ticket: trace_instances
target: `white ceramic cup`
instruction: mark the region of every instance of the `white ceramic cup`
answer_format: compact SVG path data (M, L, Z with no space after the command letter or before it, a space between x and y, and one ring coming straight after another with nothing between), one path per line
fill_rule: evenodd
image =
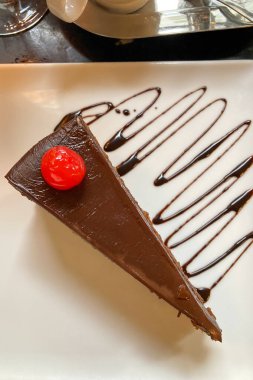
M79 18L83 12L87 4L88 0L51 0L47 0L47 4L49 9L54 15L63 20L67 22L73 22ZM149 0L89 0L90 1L94 1L106 8L114 12L121 13L130 13L135 11L139 9L145 5Z

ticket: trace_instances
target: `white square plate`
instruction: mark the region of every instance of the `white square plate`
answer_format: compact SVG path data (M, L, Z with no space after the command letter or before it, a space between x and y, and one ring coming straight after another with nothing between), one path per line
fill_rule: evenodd
M0 267L0 379L72 379L131 379L135 380L192 379L196 380L220 378L242 380L253 378L252 352L253 342L252 315L253 311L252 283L253 251L252 246L216 289L209 302L223 331L223 344L212 342L207 336L194 330L188 320L183 317L178 318L175 310L152 294L143 286L88 245L66 227L14 190L3 177L16 161L34 144L52 131L54 127L65 114L96 102L109 100L116 103L130 95L153 86L160 86L168 99L177 99L183 94L201 86L207 86L206 100L210 101L218 97L226 97L228 105L220 126L235 125L247 119L253 119L252 102L253 76L253 63L249 61L226 62L140 63L4 65L0 66L0 174L0 226L1 244ZM253 202L250 201L242 222L246 228L252 228ZM245 154L249 155L253 147L252 127L244 144ZM252 185L252 169L244 186Z

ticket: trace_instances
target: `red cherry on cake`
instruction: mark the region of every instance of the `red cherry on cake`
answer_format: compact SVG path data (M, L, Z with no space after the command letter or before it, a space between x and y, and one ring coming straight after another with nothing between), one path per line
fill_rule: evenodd
M41 163L41 172L43 177L47 184L54 188L58 190L67 190L72 188L80 184L84 178L86 171L86 167L83 158L79 154L65 146L55 146L46 151L42 158Z

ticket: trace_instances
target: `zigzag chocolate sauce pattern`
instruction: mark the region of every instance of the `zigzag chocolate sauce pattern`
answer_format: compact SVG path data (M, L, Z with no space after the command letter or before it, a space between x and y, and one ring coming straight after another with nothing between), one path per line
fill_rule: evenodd
M154 142L181 119L203 96L207 90L205 86L188 93L131 134L125 138L124 132L128 129L150 109L157 101L161 94L161 89L155 87L140 92L122 101L116 106L109 102L103 102L95 104L68 115L61 122L57 128L75 116L81 116L85 111L94 109L102 105L106 107L105 112L91 114L82 117L90 125L109 112L114 111L121 113L119 107L128 101L146 93L154 93L154 97L142 111L138 113L109 139L103 148L107 153L119 148L183 101L194 95L196 99L190 102L177 117L156 134L116 167L121 177L132 170L178 132L204 111L219 102L222 106L216 117L200 135L154 179L154 186L161 186L171 181L201 161L207 158L232 136L237 133L237 136L213 162L199 174L194 179L157 213L153 220L154 224L166 223L183 214L220 188L225 184L227 186L221 189L217 194L182 224L165 239L165 244L169 245L171 249L178 247L191 239L226 215L231 215L225 225L209 239L209 241L194 254L182 267L186 275L190 278L198 275L213 267L230 255L246 242L244 249L222 275L208 288L197 288L204 301L208 300L211 291L232 268L253 243L253 231L244 236L218 257L204 266L192 272L188 272L188 267L235 218L253 195L253 189L248 190L241 194L210 220L185 238L173 244L169 244L171 238L179 231L202 212L215 200L230 189L246 172L253 164L253 156L248 157L231 170L219 181L209 189L186 206L167 216L162 216L178 198L179 198L214 165L234 147L248 130L251 124L251 120L246 120L209 145L195 156L192 160L169 176L166 175L180 159L207 134L221 117L227 106L227 101L223 98L216 99L197 111L168 135L162 139L154 146ZM122 113L128 117L129 110L124 109Z

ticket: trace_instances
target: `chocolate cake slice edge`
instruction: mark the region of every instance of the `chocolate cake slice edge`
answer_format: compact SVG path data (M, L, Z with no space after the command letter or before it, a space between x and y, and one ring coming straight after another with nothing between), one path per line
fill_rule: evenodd
M46 209L86 240L155 293L191 319L194 325L207 333L212 339L221 341L221 331L212 313L205 307L201 298L194 287L192 286L168 248L164 244L145 212L141 210L137 203L128 190L90 130L79 118L70 121L64 126L42 140L27 152L5 177L22 194ZM64 191L58 191L47 185L41 175L40 168L41 158L45 151L56 145L64 145L76 151L84 158L87 169L87 176L81 184L72 190Z

